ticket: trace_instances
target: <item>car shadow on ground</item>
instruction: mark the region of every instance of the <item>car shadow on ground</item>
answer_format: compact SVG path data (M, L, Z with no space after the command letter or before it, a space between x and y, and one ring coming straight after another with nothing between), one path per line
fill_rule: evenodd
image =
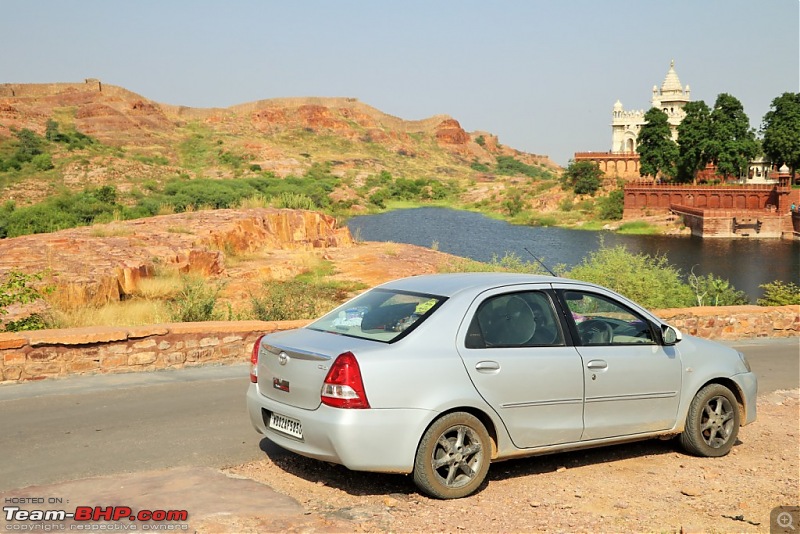
M420 494L410 475L352 471L342 466L304 457L281 448L265 438L260 441L260 448L273 463L287 473L308 481L338 489L354 496L380 495L409 496ZM488 482L553 472L561 468L573 469L585 466L669 454L677 452L684 454L676 439L666 440L651 439L642 441L560 453L508 460L491 464L486 481L478 491L482 491ZM736 445L740 445L741 441L737 440Z

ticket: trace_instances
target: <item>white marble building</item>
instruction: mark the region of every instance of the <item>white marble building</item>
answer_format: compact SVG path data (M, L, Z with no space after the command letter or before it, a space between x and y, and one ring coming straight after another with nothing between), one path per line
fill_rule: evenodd
M655 107L664 111L672 128L672 134L673 140L677 140L677 127L685 116L683 109L686 103L691 101L689 84L683 87L674 68L674 59L660 88L653 86L651 102L651 107ZM618 99L613 108L612 121L612 153L617 154L636 153L636 145L639 132L644 122L645 110L626 111Z

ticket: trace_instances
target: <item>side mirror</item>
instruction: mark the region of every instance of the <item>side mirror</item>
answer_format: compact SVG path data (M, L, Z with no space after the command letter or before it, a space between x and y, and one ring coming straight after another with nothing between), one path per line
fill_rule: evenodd
M664 345L674 345L682 340L682 335L680 331L673 327L668 325L662 325L661 328L662 340Z

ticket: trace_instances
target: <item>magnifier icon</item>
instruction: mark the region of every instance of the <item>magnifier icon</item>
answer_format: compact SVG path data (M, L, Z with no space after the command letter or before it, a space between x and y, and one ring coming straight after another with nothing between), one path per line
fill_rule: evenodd
M782 528L786 529L786 528L790 529L794 531L795 529L792 516L789 512L782 512L777 515L776 521L778 525Z

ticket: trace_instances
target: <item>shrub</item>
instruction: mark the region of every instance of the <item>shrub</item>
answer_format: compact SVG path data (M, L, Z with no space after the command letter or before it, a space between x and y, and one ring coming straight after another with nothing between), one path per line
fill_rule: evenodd
M53 169L54 167L51 156L48 154L38 154L31 159L31 164L35 170L40 171L45 171Z
M316 209L316 206L310 198L303 194L299 194L287 192L284 192L277 198L276 207L281 208L295 209L312 210Z
M800 286L792 282L786 283L779 281L769 283L758 286L764 290L764 296L756 301L759 306L773 306L796 305L800 304Z
M599 198L597 203L598 209L598 214L600 218L608 220L619 220L623 218L624 200L624 194L621 189L617 189L610 192L609 196Z
M352 291L363 288L362 284L342 284L337 282L305 279L302 275L292 280L286 281L268 281L263 283L260 295L251 295L251 311L256 319L270 321L304 319L314 319L345 301L350 297Z
M28 304L43 298L45 294L52 291L52 287L47 286L42 289L36 288L35 284L43 279L45 273L41 272L29 274L13 270L8 272L0 283L0 318L8 313L6 308L13 304ZM16 331L40 329L47 327L43 317L38 314L33 314L26 317L7 322L3 328L7 331Z
M534 166L526 164L518 160L511 156L498 156L496 172L503 175L514 175L521 174L531 178L546 179L551 178L552 174L550 171Z
M55 121L51 119L46 122L46 129L45 138L49 141L57 143L62 143L67 145L68 150L82 149L97 142L96 140L76 130L69 132L61 132L59 129L59 124Z
M481 172L487 173L490 172L490 168L488 165L481 163L477 161L473 161L470 165L470 168L476 171Z
M220 151L219 156L219 161L224 164L234 169L239 169L244 163L245 159L243 156L227 151Z
M171 320L178 322L195 322L217 320L221 316L215 310L217 299L222 286L218 284L209 285L204 279L197 277L183 276L183 286L169 303L169 307Z
M682 281L680 270L670 265L665 256L652 256L645 254L632 254L622 245L607 249L602 242L600 249L589 254L581 263L566 273L567 277L581 280L605 286L648 308L671 308L688 306L692 304L694 297L689 286Z
M440 268L442 272L494 272L498 271L519 273L536 274L548 274L542 266L538 263L526 261L516 254L512 253L507 253L500 259L495 254L490 262L481 262L465 258L457 258Z
M520 213L525 208L525 203L519 190L515 189L508 191L506 198L503 202L503 206L512 217Z
M689 284L695 295L697 306L718 306L739 305L748 304L749 300L744 292L735 289L728 280L716 277L712 274L701 276L697 276L692 272L689 276Z

